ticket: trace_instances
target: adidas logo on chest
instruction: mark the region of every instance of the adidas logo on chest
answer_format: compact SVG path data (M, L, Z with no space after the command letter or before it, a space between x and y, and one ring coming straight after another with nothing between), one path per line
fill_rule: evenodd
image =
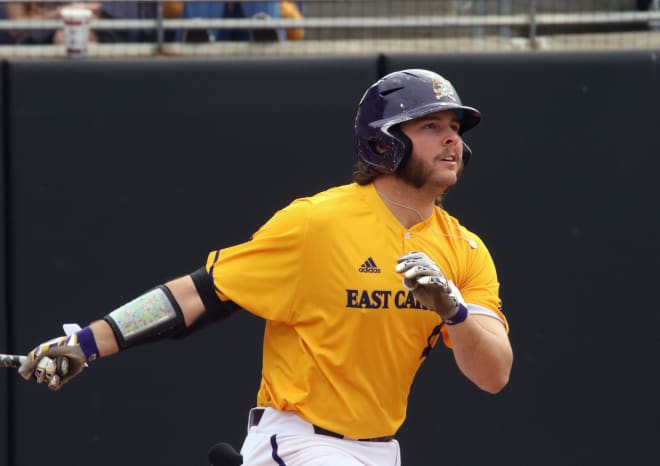
M359 272L364 273L381 273L381 270L376 264L372 257L369 257L358 269Z

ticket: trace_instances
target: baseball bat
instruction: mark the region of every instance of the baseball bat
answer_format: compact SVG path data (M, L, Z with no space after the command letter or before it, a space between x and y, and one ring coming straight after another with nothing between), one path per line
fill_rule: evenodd
M22 364L27 358L26 356L13 355L5 354L0 354L0 367L7 368L19 368Z
M5 354L0 354L0 368L19 368L27 358L26 356ZM63 356L59 356L55 358L56 370L57 374L63 377L67 375L69 370L69 361L67 357Z

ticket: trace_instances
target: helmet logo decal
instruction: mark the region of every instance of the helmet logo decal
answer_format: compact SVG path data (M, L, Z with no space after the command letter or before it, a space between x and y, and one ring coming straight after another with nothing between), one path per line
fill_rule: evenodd
M457 100L452 85L447 81L439 77L433 77L432 80L432 85L433 91L436 95L436 99L440 99L446 97L456 102Z

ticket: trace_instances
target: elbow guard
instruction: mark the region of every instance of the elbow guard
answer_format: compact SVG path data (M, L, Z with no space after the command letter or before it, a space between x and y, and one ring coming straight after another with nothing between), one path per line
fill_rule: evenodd
M191 277L205 308L205 312L213 315L216 320L224 318L231 314L236 308L231 301L224 302L216 295L214 284L212 279L204 267L203 267L190 274Z
M182 339L204 328L210 324L223 320L239 309L237 305L231 301L222 301L216 293L214 284L206 269L203 267L190 274L197 291L204 305L205 311L190 327L184 328L181 332L177 332L173 337L178 339Z
M108 314L104 319L111 327L120 348L124 349L139 344L145 343L177 333L185 328L184 316L178 304L167 286L162 285L149 291Z

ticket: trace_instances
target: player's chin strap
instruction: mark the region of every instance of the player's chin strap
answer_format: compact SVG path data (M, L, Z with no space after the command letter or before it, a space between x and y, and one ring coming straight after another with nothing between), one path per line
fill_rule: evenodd
M196 331L210 323L225 318L237 309L230 304L222 302L215 292L211 278L205 269L201 268L190 275L205 307L205 311L195 323L187 328L179 305L169 289L165 285L161 285L147 292L108 314L104 319L112 329L121 350L139 344L147 343L164 338L171 337L182 338Z

